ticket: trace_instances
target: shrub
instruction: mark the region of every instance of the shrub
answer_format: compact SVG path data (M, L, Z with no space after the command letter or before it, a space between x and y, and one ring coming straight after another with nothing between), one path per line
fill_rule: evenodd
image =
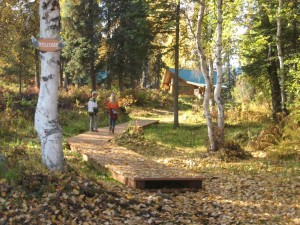
M59 91L59 95L58 106L63 109L72 109L76 108L82 104L86 103L88 100L90 96L90 88L87 86L83 86L79 88L74 86L69 86L67 90L67 91L64 89L60 89Z
M279 143L282 135L282 131L280 127L276 125L271 125L266 128L267 129L262 130L257 138L252 144L257 150L264 150L268 147Z
M167 92L161 90L153 89L140 89L134 91L130 90L126 90L123 94L122 92L122 96L130 96L134 99L136 107L137 106L143 106L155 108L164 108L169 107L173 105L173 99L171 95Z
M229 162L239 160L248 159L252 157L252 155L248 152L241 148L241 146L237 143L233 141L229 141L224 144L224 145L217 153L218 159L219 157L222 161Z

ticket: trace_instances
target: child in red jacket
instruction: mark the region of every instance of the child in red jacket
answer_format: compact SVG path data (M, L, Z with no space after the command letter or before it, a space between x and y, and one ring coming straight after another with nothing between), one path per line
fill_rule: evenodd
M115 94L111 94L110 98L109 96L109 101L107 105L107 107L109 111L109 132L114 133L116 121L118 117L118 111L119 107L118 102L116 98Z

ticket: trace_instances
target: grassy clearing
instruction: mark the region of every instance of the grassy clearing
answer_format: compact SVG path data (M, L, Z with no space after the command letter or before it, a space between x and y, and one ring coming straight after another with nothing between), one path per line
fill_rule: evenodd
M279 126L273 124L266 107L262 107L251 104L248 108L249 111L244 111L237 108L227 110L226 115L225 134L226 142L237 144L249 154L253 156L245 160L233 157L222 150L216 153L207 153L208 140L207 135L207 128L201 111L196 112L192 110L180 111L179 116L180 127L173 130L172 117L172 113L167 111L151 110L146 110L146 113L140 109L132 113L133 117L157 119L161 121L159 124L151 126L145 129L139 134L132 132L128 132L124 138L119 138L116 142L152 159L165 163L177 163L179 167L188 168L198 172L208 171L219 174L225 171L231 173L255 174L275 172L273 173L280 173L284 176L295 176L299 174L300 164L300 145L299 138L294 136L300 128L293 123L298 117L297 113L286 118L284 131L279 124ZM238 123L243 118L242 122Z
M31 224L54 223L76 221L77 223L96 224L108 222L123 224L143 224L140 220L149 221L149 216L158 224L168 221L173 224L297 224L299 220L298 188L300 173L300 140L299 136L300 126L300 114L297 108L282 122L286 126L274 125L269 117L269 113L264 107L252 105L245 111L236 107L229 108L226 112L226 123L225 134L227 142L240 145L242 149L252 154L252 158L243 159L234 157L224 150L214 153L207 153L207 129L201 109L195 107L195 102L190 99L183 99L184 105L179 114L180 128L173 129L173 114L167 108L149 108L133 106L128 107L129 115L125 114L119 118L119 123L138 118L159 119L160 123L141 130L135 130L134 126L123 135L115 139L116 142L158 162L193 171L206 177L203 190L197 193L171 194L151 193L129 189L94 168L82 159L80 154L72 152L66 147L65 139L88 130L88 117L83 102L70 109L59 111L59 119L63 129L66 170L63 174L50 174L41 163L39 143L33 125L34 112L31 107L25 105L25 110L16 110L13 105L0 113L0 224L10 221L11 224L23 224L29 220ZM99 115L100 126L107 126L108 122L106 113L102 111ZM69 96L64 96L70 103L75 101ZM20 216L12 209L17 209L23 212ZM160 101L156 101L156 105L161 106ZM39 215L47 215L41 219ZM136 222L128 222L129 218Z

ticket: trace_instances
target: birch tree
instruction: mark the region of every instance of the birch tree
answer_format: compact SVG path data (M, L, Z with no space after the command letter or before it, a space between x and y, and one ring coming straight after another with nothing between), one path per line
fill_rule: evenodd
M200 57L201 71L204 77L206 84L205 92L204 97L203 103L204 111L208 128L208 136L210 144L210 150L212 151L216 151L217 149L216 139L214 134L214 130L212 118L210 108L210 101L212 98L212 85L207 66L207 57L202 45L202 32L204 16L205 8L205 0L200 0L200 8L198 13L197 26L196 38L196 42L198 53Z
M42 155L42 159L47 168L53 171L62 171L64 162L63 158L62 143L62 130L58 120L57 107L58 91L60 68L60 51L56 51L52 52L40 52L41 62L41 73L40 90L35 115L35 126L41 145ZM40 38L43 39L49 38L50 39L60 39L60 9L58 0L40 0L39 12L40 16Z
M217 76L217 80L215 89L214 94L214 99L217 105L218 109L218 145L222 145L224 141L224 105L221 94L222 86L222 76L223 78L222 69L222 20L223 22L222 13L222 0L217 0L217 47L216 56Z

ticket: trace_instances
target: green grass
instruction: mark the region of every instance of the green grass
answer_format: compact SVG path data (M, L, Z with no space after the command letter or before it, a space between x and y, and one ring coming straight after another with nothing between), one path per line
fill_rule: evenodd
M299 147L299 138L296 134L299 130L298 125L294 123L295 118L290 118L290 129L286 129L285 140L264 150L265 157L235 162L219 162L217 154L204 158L208 145L207 128L202 111L198 109L194 111L192 107L194 100L189 98L180 99L184 109L179 111L179 128L173 129L173 114L169 110L150 108L133 108L131 115L122 113L116 123L126 122L134 118L149 119L158 119L161 123L145 128L140 136L127 136L127 144L130 143L129 149L134 150L141 154L154 159L175 158L192 158L195 162L195 170L205 170L220 173L224 171L236 173L243 173L258 174L262 172L277 171L288 176L299 172ZM42 164L40 156L40 145L34 127L34 114L31 107L28 111L13 110L9 109L0 113L0 153L9 158L9 165L5 165L4 161L0 163L1 176L13 183L17 183L30 173L48 173ZM265 110L263 113L257 105L258 112L252 105L251 111L245 112L232 110L226 117L225 136L226 141L233 140L249 151L255 151L251 145L256 139L260 132L272 123ZM88 131L89 118L85 107L82 106L72 110L59 110L59 119L63 132L63 146L66 146L66 138ZM93 179L111 179L82 160L80 155L72 152L64 147L64 153L70 169ZM101 109L99 115L99 127L108 127L108 116L105 109ZM296 119L298 114L294 112Z
M173 148L193 148L195 149L200 147L198 146L205 146L207 142L207 127L203 125L182 125L178 128L174 129L174 125L170 123L161 123L157 125L153 125L146 129L144 131L146 138L157 142L168 147Z
M87 113L85 113L78 111L73 111L65 110L59 112L59 120L62 127L63 133L64 138L68 138L75 135L88 131L89 126L88 123L88 117Z
M45 176L48 176L48 172L42 163L41 154L41 149L37 134L34 127L34 113L20 110L14 111L9 108L7 110L0 112L0 154L7 159L4 161L0 161L0 179L3 178L8 181L11 185L16 186L21 185L31 174L40 179ZM68 170L75 171L83 176L87 176L98 181L98 179L114 182L111 178L96 169L82 159L81 155L70 151L66 146L66 142L67 138L74 136L87 131L89 127L89 117L84 107L80 107L73 110L59 110L59 122L62 128L63 136L63 148ZM104 127L108 126L108 115L105 110L99 112L99 127ZM43 192L43 188L33 187L29 186L25 188L33 189L31 194L39 195ZM119 116L118 123L130 120L127 114L124 113Z

